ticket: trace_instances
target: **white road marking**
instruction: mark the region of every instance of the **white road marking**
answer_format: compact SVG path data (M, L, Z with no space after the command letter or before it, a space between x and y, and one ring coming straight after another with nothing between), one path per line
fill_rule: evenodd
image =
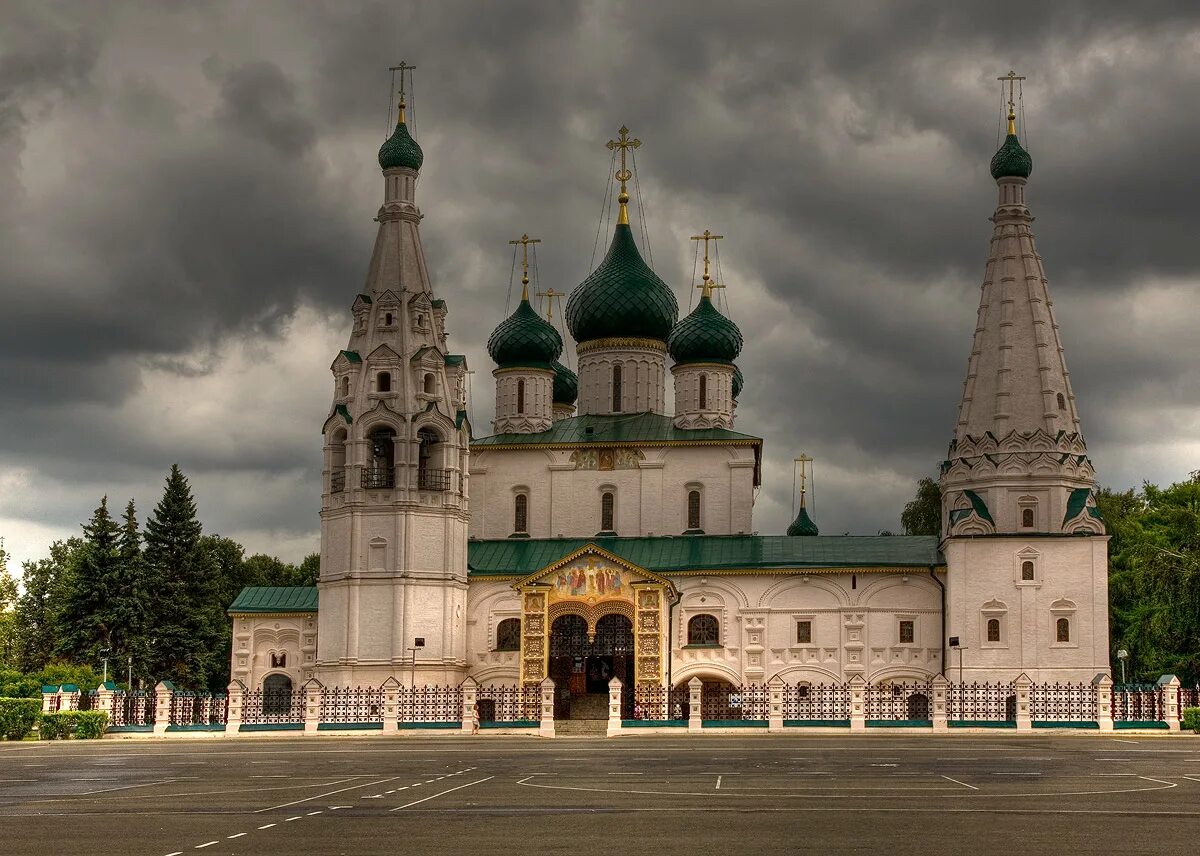
M1115 742L1138 745L1138 741L1119 739L1114 738Z
M476 785L494 778L494 776L489 776L482 779L469 783L451 788L444 791L404 805L391 809L392 812L398 811L431 800L449 793L455 791Z
M312 816L317 815L323 813L324 810L317 810L315 811L310 812L305 816Z
M173 852L165 855L168 856L182 856L182 851L175 851Z
M978 791L979 788L953 778L943 775L942 778L955 783L971 789Z
M242 833L238 833L231 835L227 836L227 839L234 839L242 837L248 834L244 832L240 832Z
M719 790L721 785L722 777L723 776L719 775L718 774L715 786L715 790Z
M285 822L289 822L300 819L303 817L301 816L294 816L286 819Z
M1027 776L1040 776L1044 774L1042 772L1024 771L993 771L992 775L1004 775Z
M215 844L219 843L219 840L215 840L200 845L196 845L194 849L202 849Z
M170 778L170 779L134 785L122 786L86 792L79 795L84 796L89 796L103 793L140 788L169 783L182 780L178 778Z
M1200 782L1200 778L1197 778L1193 776L1187 775L1183 775L1182 778L1197 782Z
M260 830L264 830L273 827L277 825L276 823L268 823L257 828Z
M316 799L350 790L368 787L372 785L379 784L392 781L400 777L392 777L384 779L352 785L346 787L286 803L258 810L253 813L260 813L294 805L311 800Z

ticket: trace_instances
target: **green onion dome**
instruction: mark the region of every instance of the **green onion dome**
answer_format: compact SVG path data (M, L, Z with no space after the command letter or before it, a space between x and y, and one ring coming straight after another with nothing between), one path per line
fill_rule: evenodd
M563 344L560 334L532 308L527 297L523 297L517 309L495 329L488 341L487 348L492 359L502 368L517 367L550 368L562 352Z
M380 166L384 170L395 168L407 168L416 171L421 168L423 161L423 151L409 133L404 121L400 121L397 125L394 133L380 148L378 158Z
M576 401L578 396L578 378L576 374L560 362L556 361L551 364L555 374L553 384L553 404L573 405Z
M1028 178L1032 171L1032 158L1021 145L1015 133L1009 133L1001 147L995 154L991 160L990 166L991 174L997 180L1004 177L1015 177Z
M799 512L795 520L787 529L787 536L815 536L819 534L818 527L808 514L805 507L801 505Z
M677 324L671 332L667 344L669 353L677 364L693 362L713 362L732 363L739 354L743 344L743 337L737 325L717 309L708 295L703 295L694 311Z
M732 384L732 398L736 401L744 385L744 377L739 367L735 366Z
M571 333L577 342L616 337L639 337L665 342L675 324L678 314L678 305L672 291L646 264L637 249L630 226L626 223L617 224L611 245L603 261L571 294L566 309L566 319Z

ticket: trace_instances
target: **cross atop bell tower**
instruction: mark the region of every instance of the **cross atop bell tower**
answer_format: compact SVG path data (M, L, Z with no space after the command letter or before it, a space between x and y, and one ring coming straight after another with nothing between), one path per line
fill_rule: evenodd
M630 139L628 135L629 129L623 125L619 130L619 135L617 139L608 141L606 147L610 150L619 150L620 166L615 175L616 180L620 183L620 192L618 200L620 206L618 224L629 224L627 206L629 199L627 191L627 183L634 175L627 167L626 152L641 147L640 139Z

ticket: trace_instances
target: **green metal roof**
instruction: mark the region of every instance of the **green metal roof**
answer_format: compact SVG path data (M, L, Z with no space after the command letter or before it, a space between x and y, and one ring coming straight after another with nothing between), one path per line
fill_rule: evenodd
M404 122L399 122L392 136L381 146L378 157L381 168L385 170L391 168L400 167L419 170L423 162L423 153L420 147L411 136Z
M445 365L462 365L465 361L465 356L456 354L447 354L444 358Z
M1062 523L1063 527L1071 520L1080 514L1086 508L1090 516L1103 522L1103 518L1099 509L1095 506L1089 507L1087 503L1092 493L1091 488L1079 488L1073 490L1069 496L1065 513Z
M547 431L524 434L509 433L493 435L473 440L472 447L523 445L570 444L587 446L609 444L638 444L651 445L662 443L729 441L761 447L761 438L721 428L701 429L682 429L674 427L671 416L645 412L633 414L603 415L595 414L571 417L556 422Z
M749 570L765 571L811 568L865 567L901 567L926 568L945 564L935 536L816 536L799 538L786 536L740 536L734 535L618 538L472 540L468 544L468 567L470 576L522 576L538 571L590 542L648 571L667 574L688 571Z
M1009 134L1000 148L993 157L990 164L991 173L994 179L998 179L1002 177L1017 177L1028 178L1032 170L1032 158L1021 145L1015 134Z
M981 519L996 525L985 502L975 491L969 490L964 490L964 494L971 503L971 509L958 509L950 511L950 519L951 523L955 523L962 519L968 518L973 510Z
M705 295L700 300L695 309L674 327L667 342L669 352L677 364L693 362L732 362L739 354L743 344L743 337L737 325L717 309L709 296Z
M344 404L338 404L336 407L336 412L341 415L347 424L353 424L353 419L348 409L348 407Z
M361 355L357 351L349 350L342 350L340 353L347 358L348 361L352 363L361 363L362 361Z
M551 364L555 374L553 385L553 404L574 404L578 397L578 377L574 372L560 362L556 361Z
M732 387L732 398L736 401L744 385L744 377L739 367L735 366Z
M563 341L557 330L533 310L527 298L523 297L514 313L500 323L489 339L486 350L499 367L535 366L540 367L553 363L563 351Z
M245 587L226 612L233 613L304 612L316 612L318 607L318 593L316 587Z

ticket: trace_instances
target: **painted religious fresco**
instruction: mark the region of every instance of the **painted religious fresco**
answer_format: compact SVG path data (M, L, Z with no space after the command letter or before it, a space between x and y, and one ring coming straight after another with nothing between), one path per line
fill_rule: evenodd
M562 568L548 579L553 582L553 600L580 599L592 601L603 599L619 599L632 600L631 574L626 570L599 564L595 558L589 558L580 563Z

